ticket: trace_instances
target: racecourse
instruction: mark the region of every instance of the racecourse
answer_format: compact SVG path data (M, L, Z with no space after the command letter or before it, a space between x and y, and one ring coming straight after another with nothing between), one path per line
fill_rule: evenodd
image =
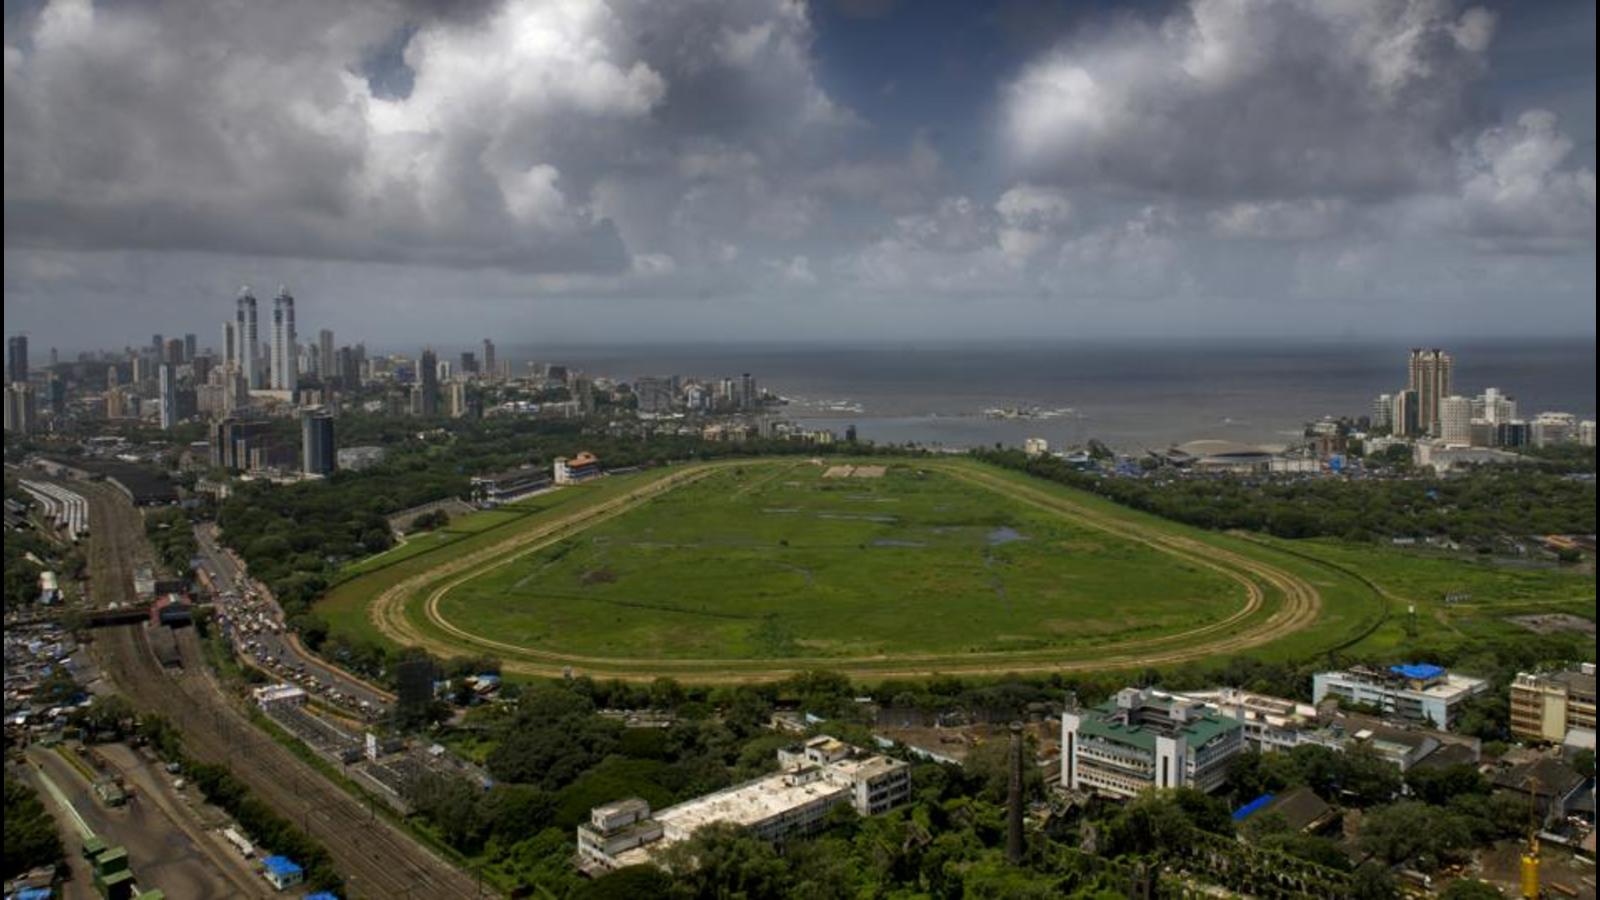
M513 674L554 676L568 672L639 680L668 675L690 681L766 680L820 667L860 677L1093 670L1175 665L1247 651L1296 656L1343 646L1381 623L1390 602L1348 572L1239 537L1200 531L1127 510L1088 495L966 460L894 459L882 479L824 478L826 468L791 459L741 460L679 465L568 488L496 514L493 528L467 522L433 548L362 568L333 591L323 611L340 626L442 655L493 655Z

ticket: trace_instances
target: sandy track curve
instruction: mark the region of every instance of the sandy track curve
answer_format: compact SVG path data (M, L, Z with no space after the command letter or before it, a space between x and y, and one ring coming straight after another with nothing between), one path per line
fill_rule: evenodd
M1245 603L1228 617L1189 630L1080 650L999 651L963 654L907 654L861 657L789 657L778 659L676 659L596 657L534 649L470 633L444 618L439 608L444 595L462 583L624 513L657 496L723 468L753 464L747 460L689 466L600 503L557 518L507 540L450 561L387 588L368 608L372 621L389 639L446 657L480 651L500 656L506 672L557 677L568 669L608 677L648 679L664 675L701 682L769 680L821 667L857 676L908 677L936 674L1075 671L1175 664L1248 649L1287 636L1316 622L1321 610L1321 594L1305 579L1259 560L1194 539L1147 528L1043 490L972 467L932 462L925 467L1220 573L1244 587ZM408 615L408 601L426 588L423 613L430 627L449 635L447 639L421 629ZM1268 603L1264 585L1283 600L1264 619L1257 616Z

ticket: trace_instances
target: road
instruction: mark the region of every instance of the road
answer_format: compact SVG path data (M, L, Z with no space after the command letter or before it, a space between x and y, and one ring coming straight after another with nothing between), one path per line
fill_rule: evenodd
M137 884L144 890L160 888L170 897L268 897L262 880L219 865L212 848L194 842L191 833L158 804L135 793L123 807L109 809L96 799L89 784L55 752L36 746L26 754L34 784L42 786L38 773L45 773L91 831L109 844L125 846ZM74 828L65 842L68 854L77 855L82 847ZM53 802L51 792L44 788L41 792Z
M311 676L315 681L308 685L325 699L355 714L381 715L393 699L393 695L339 668L329 665L305 649L284 625L284 615L268 587L250 578L235 555L218 543L215 525L203 524L194 528L201 566L218 592L217 606L233 625L230 635L240 656L278 677L289 678L299 674Z

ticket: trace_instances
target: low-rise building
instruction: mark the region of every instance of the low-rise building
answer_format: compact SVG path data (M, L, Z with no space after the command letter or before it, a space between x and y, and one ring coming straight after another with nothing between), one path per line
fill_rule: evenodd
M268 710L282 706L303 706L307 700L307 693L295 685L283 683L255 688L252 693L257 704L263 710Z
M526 466L471 479L473 499L487 505L497 505L521 499L551 486L552 476L541 468Z
M273 885L276 890L282 891L290 887L300 884L304 881L303 868L287 857L279 855L266 856L262 861L264 877Z
M1575 742L1593 745L1596 722L1596 676L1594 663L1583 663L1573 668L1555 673L1518 673L1510 688L1510 729L1515 736L1528 740L1562 743L1576 730Z
M1127 688L1105 703L1093 708L1065 710L1062 722L1062 785L1069 790L1088 791L1120 798L1131 798L1150 788L1192 787L1202 791L1213 791L1225 782L1229 760L1245 750L1244 729L1239 722L1218 714L1199 702L1150 689Z
M819 829L832 808L849 803L860 815L877 815L910 799L910 767L906 762L868 753L831 737L821 736L779 751L780 771L654 812L645 800L632 798L592 808L590 821L576 828L580 865L602 870L652 862L658 851L691 837L696 830L712 823L732 823L746 828L759 838L775 841Z
M1313 678L1313 701L1318 704L1330 696L1345 702L1373 707L1385 716L1415 722L1423 722L1447 730L1454 724L1464 703L1472 697L1486 692L1489 686L1486 680L1449 672L1441 666L1427 664L1392 665L1387 669L1358 667L1343 671L1316 673Z
M571 458L561 457L555 458L553 465L553 476L556 484L563 485L584 481L602 474L600 462L592 453L584 451Z

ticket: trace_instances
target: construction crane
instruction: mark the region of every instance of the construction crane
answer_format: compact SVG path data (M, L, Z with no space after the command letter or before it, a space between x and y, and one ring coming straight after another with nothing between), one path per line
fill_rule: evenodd
M1529 788L1529 817L1526 852L1521 856L1521 896L1526 900L1537 900L1541 896L1537 810L1537 782L1535 777L1531 775L1524 781Z

